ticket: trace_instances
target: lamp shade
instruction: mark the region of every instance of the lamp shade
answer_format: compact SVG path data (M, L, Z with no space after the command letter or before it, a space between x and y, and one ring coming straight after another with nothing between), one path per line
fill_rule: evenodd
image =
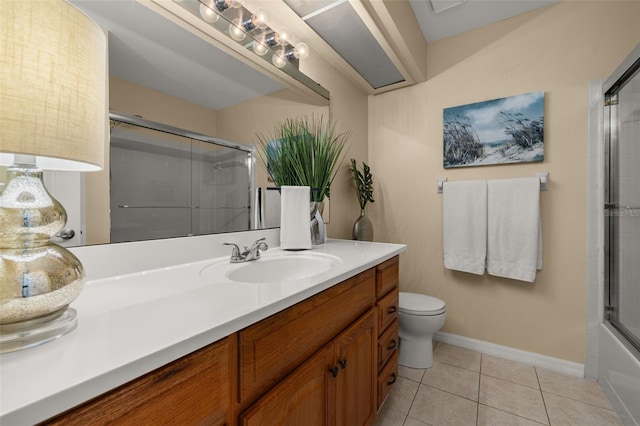
M89 171L102 169L104 162L104 147L108 137L106 38L105 32L87 16L64 0L0 0L0 166L13 163L13 154L36 156L36 165L44 169Z

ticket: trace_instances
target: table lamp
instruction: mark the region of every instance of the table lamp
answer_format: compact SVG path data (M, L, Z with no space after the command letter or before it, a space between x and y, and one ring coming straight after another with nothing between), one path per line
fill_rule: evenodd
M84 171L100 170L103 166L105 145L108 139L107 78L106 36L103 30L78 9L63 0L0 0L0 165L8 167L4 185L0 182L0 352L8 352L37 345L68 333L77 326L76 311L68 306L82 291L84 271L80 262L70 251L50 241L66 224L66 211L45 189L42 178L44 169Z

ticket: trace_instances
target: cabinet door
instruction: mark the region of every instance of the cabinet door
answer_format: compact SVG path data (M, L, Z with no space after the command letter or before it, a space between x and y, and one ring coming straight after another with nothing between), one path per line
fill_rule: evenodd
M240 416L239 424L245 426L275 426L279 425L296 426L323 426L334 423L328 418L333 409L331 402L335 399L335 380L330 370L334 363L334 345L330 343L297 369L284 380L256 402Z
M232 388L231 376L236 375L233 362L236 357L234 339L226 338L173 362L57 417L44 422L48 425L129 425L133 426L152 425L223 425L229 423Z
M338 337L336 343L337 367L339 368L336 405L336 425L356 426L367 425L373 422L376 412L376 389L377 365L376 361L377 341L377 311L373 308Z
M334 338L367 311L375 304L375 270L370 269L331 288L270 317L239 332L240 388L240 403L245 408L263 394L283 380L286 376Z

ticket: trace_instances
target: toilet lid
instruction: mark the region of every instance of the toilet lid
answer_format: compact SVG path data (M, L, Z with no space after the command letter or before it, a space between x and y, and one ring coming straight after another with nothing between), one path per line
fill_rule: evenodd
M399 299L399 308L401 312L416 315L436 315L446 311L446 307L445 302L437 298L429 296L423 294L400 292Z

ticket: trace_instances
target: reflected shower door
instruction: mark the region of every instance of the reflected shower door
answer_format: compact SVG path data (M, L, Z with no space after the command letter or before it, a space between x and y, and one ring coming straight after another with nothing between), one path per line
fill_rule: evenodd
M252 225L252 200L254 176L253 166L254 158L253 149L206 136L136 118L128 117L119 114L111 130L110 165L111 242L124 242L250 230Z

